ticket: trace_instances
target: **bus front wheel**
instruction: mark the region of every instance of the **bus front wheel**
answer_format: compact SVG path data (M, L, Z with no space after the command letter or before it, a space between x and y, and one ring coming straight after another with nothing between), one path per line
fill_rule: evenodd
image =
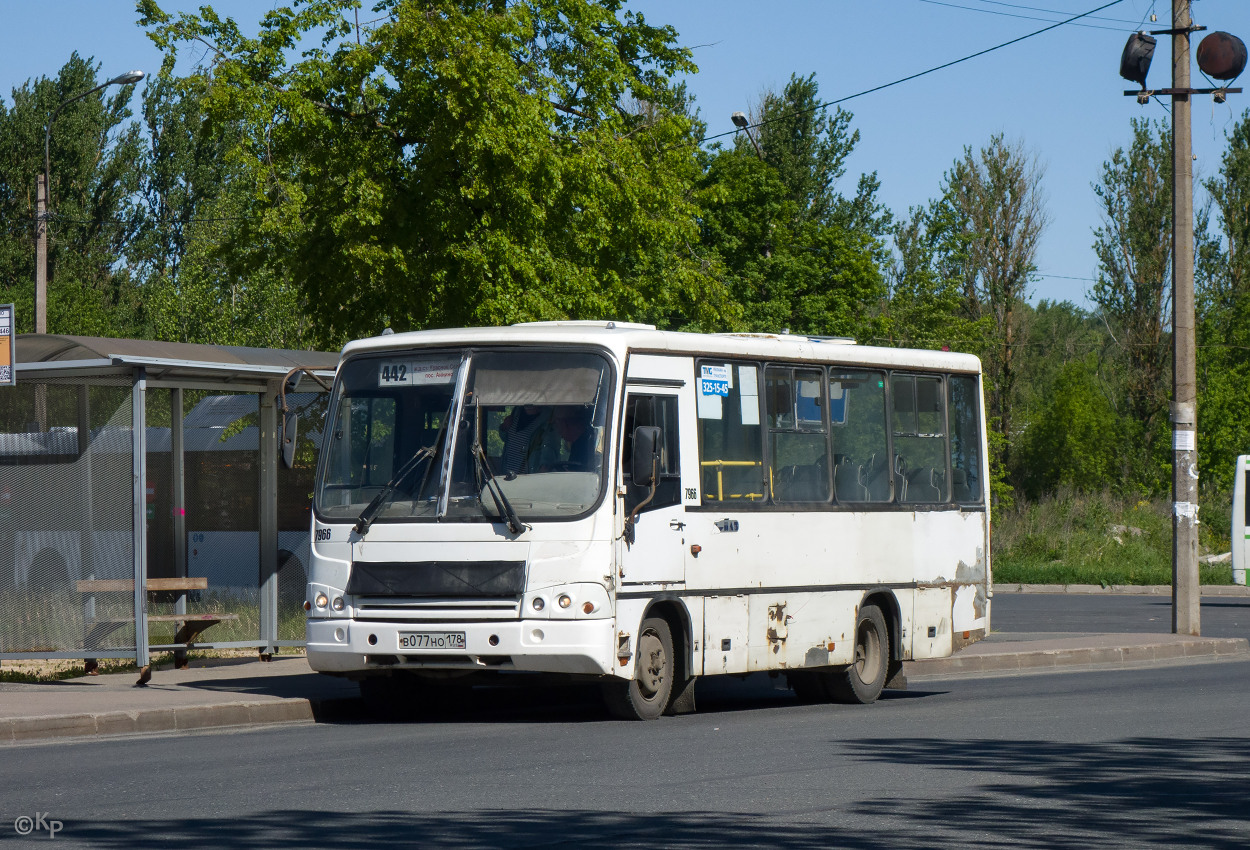
M830 696L835 702L865 704L872 703L880 696L886 681L890 655L889 636L884 615L876 605L864 605L860 610L857 621L854 662L843 670L828 674L826 683Z
M661 618L648 618L642 622L637 643L634 677L629 680L612 679L603 684L603 696L609 712L617 718L631 720L655 720L664 714L672 694L675 666L672 634L668 622Z

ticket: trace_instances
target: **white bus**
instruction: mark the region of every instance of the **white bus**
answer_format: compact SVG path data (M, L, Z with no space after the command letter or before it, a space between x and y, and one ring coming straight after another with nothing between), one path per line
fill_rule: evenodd
M1231 555L1233 579L1233 584L1246 585L1246 573L1247 565L1250 560L1250 501L1248 491L1250 483L1250 455L1241 455L1236 458L1231 525Z
M613 715L641 720L693 710L694 682L699 676L783 672L801 699L872 703L907 660L943 657L987 634L990 611L988 472L979 360L971 355L871 347L789 335L696 335L614 322L559 322L387 335L348 344L337 372L316 479L308 593L307 652L313 670L359 679L366 699L421 700L440 684L471 682L473 673L538 672L597 678Z

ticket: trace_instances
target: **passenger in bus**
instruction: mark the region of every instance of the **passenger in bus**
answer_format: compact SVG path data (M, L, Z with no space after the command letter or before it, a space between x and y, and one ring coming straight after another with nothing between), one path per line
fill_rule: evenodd
M590 422L591 411L585 406L562 406L555 411L554 416L555 427L562 441L561 449L568 452L563 456L567 459L559 464L559 468L571 471L590 471L593 466L595 443L595 434Z
M500 424L499 434L504 443L502 458L502 466L504 474L513 474L530 471L535 465L535 459L541 455L545 432L549 431L551 409L534 405L516 405Z

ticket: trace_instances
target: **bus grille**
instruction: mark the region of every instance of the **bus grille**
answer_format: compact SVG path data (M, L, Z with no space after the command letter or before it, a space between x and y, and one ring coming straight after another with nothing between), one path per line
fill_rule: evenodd
M409 599L361 597L355 607L355 619L361 621L411 622L470 621L503 621L520 619L520 599Z
M346 588L348 594L364 597L379 597L418 601L456 599L480 601L507 599L517 603L524 589L526 563L522 561L429 561L407 562L367 562L357 561L352 564Z

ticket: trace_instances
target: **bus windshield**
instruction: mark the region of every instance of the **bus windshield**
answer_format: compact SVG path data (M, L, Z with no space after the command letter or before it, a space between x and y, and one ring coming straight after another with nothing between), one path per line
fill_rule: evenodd
M368 522L435 520L507 522L508 507L523 521L579 517L597 505L602 493L611 372L605 358L593 353L532 350L484 351L391 352L354 358L341 365L316 497L317 513L329 520L368 518Z

